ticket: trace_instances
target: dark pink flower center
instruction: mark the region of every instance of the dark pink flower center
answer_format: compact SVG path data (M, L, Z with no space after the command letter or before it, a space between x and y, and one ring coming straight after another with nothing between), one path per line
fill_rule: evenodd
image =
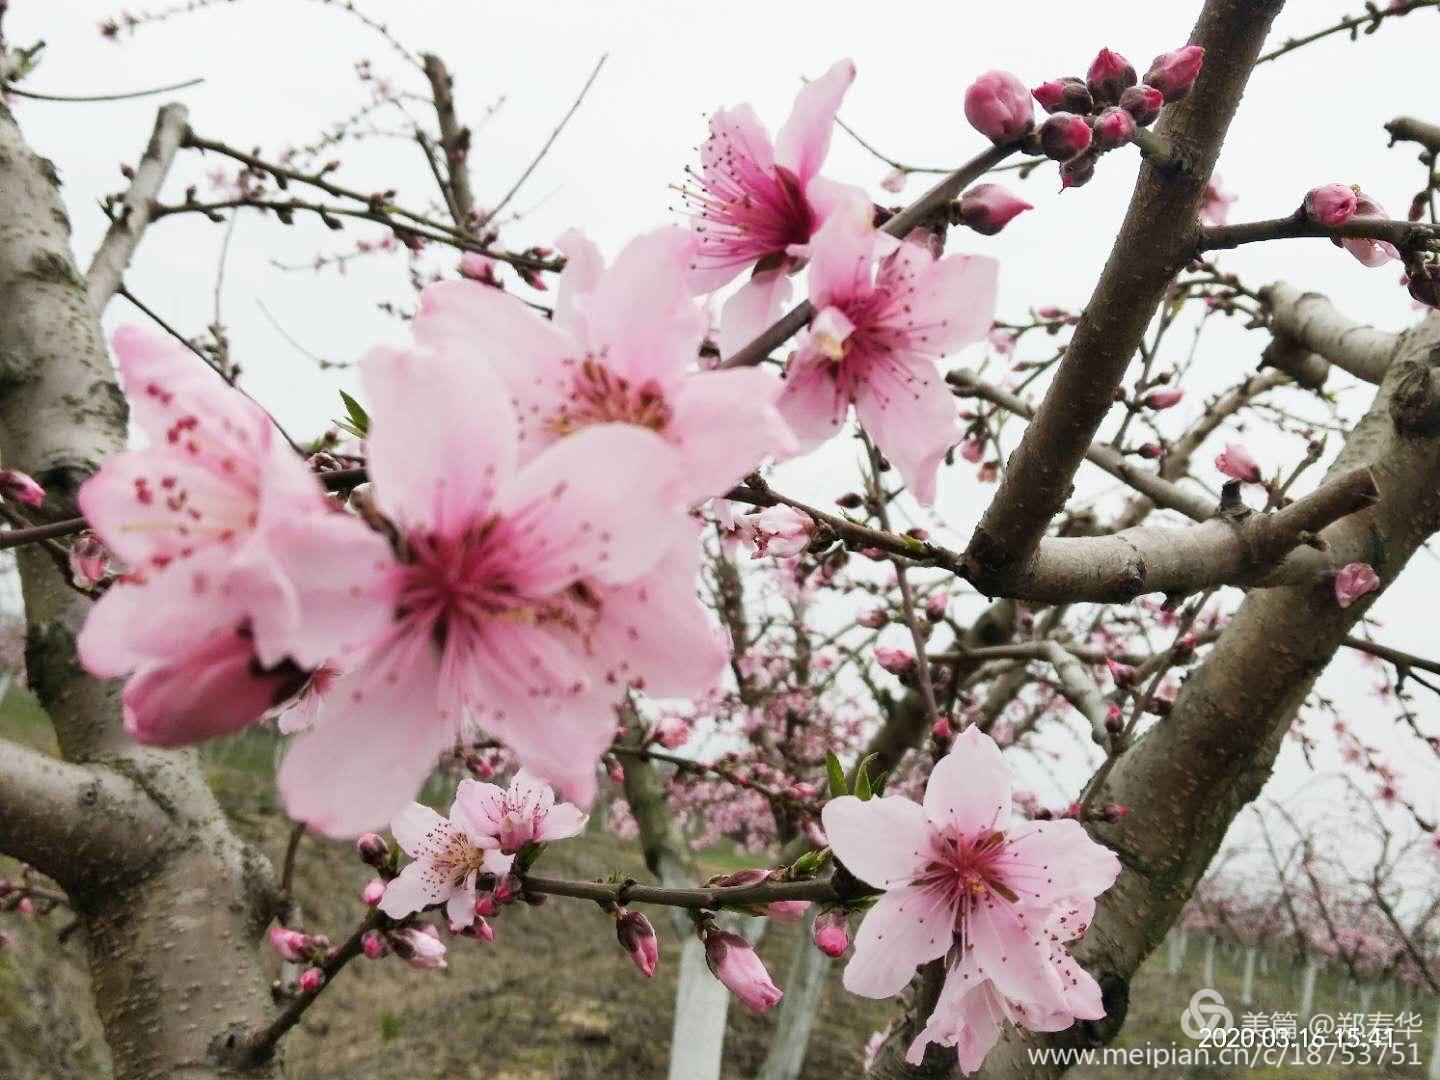
M730 131L722 128L713 132L705 147L707 160L701 172L685 169L692 183L681 188L701 239L697 266L716 268L748 264L766 256L783 256L791 244L807 244L817 225L797 176L778 164L763 168Z
M634 424L662 433L670 422L672 412L656 380L650 380L638 386L610 370L604 363L592 357L578 363L568 394L554 414L546 421L546 426L553 435L563 436L592 425L613 422Z

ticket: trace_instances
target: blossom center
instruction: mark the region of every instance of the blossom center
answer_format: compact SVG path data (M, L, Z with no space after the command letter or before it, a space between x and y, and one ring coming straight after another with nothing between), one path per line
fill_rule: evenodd
M658 432L664 431L670 422L672 411L656 381L652 379L638 385L612 371L603 363L592 357L588 357L577 366L567 395L546 425L553 435L563 436L592 425L613 422L633 424Z

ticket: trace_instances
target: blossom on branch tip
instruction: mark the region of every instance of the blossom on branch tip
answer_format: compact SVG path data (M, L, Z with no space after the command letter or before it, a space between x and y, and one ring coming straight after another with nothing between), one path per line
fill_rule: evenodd
M476 880L480 873L504 874L509 872L514 857L500 851L500 841L488 830L487 801L481 788L494 786L467 779L460 782L448 819L418 803L412 803L390 822L396 841L413 860L386 886L378 904L379 910L396 920L442 902L450 921L464 927L475 918Z
M308 959L315 952L315 945L310 937L300 932L278 925L271 928L268 938L273 949L282 960L293 963Z
M325 984L326 978L324 971L317 967L310 967L302 971L297 981L298 989L303 993L313 993L317 991Z
M1337 602L1341 608L1348 608L1363 597L1379 588L1381 580L1369 563L1353 562L1343 567L1337 574L1334 581L1334 591Z
M1016 76L1006 71L992 70L981 75L968 87L964 97L964 111L967 119L975 129L997 144L1009 142L1028 132L1033 126L1033 110L1030 93Z
M1121 869L1115 854L1091 840L1076 820L1012 824L1011 776L994 741L972 725L963 730L930 775L922 805L897 795L865 800L846 795L827 802L821 816L835 857L856 878L885 892L863 918L843 981L849 991L877 999L899 994L919 966L944 957L947 971L944 992L924 1031L910 1048L909 1060L918 1061L928 1042L959 1046L963 1071L972 1072L994 1043L1005 1019L1033 1030L1059 1030L1078 1018L1097 1019L1104 1015L1099 986L1070 956L1064 945L1082 935L1094 910L1094 897L1111 886Z
M42 505L45 495L44 489L32 478L27 474L17 469L0 469L0 495L9 500L14 500L32 508L38 508Z
M1225 449L1215 458L1215 465L1220 472L1244 483L1257 484L1262 483L1262 473L1258 462L1243 445L1236 443L1227 443Z
M779 1002L784 993L776 987L759 956L742 936L712 927L705 928L704 939L706 962L713 975L753 1011L763 1013Z
M1195 45L1187 45L1157 56L1141 81L1161 91L1166 104L1180 100L1186 96L1199 74L1203 65L1205 48Z
M908 674L916 668L916 657L908 650L883 646L878 646L874 649L876 661L883 669L898 676Z
M756 263L775 264L767 272L782 275L804 257L804 249L841 192L853 190L818 177L828 152L838 108L855 75L855 65L849 59L836 62L824 75L807 84L797 96L791 115L774 141L748 104L718 110L709 120L710 135L701 148L700 170L687 167L688 183L680 190L690 207L698 244L689 261L694 290L701 293L717 289Z
M361 890L361 901L371 908L379 905L386 891L386 883L379 878L370 880Z
M1358 207L1357 189L1351 186L1337 183L1332 183L1313 188L1306 194L1303 205L1306 216L1312 220L1327 226L1342 225L1353 217Z
M921 244L896 241L877 232L867 217L836 213L813 240L808 292L816 317L787 367L779 408L806 450L818 446L841 428L853 402L858 419L917 500L928 505L934 498L939 467L950 448L961 438L956 405L935 365L940 358L986 336L993 322L997 264L979 256L952 255L937 259Z

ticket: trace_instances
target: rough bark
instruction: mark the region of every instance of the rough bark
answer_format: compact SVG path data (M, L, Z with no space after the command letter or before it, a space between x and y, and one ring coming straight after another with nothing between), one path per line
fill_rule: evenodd
M263 857L236 838L215 802L194 754L136 747L122 731L117 686L89 678L75 660L75 638L90 602L67 585L44 550L26 547L17 554L28 627L27 662L31 685L52 719L65 764L44 768L27 755L6 754L0 765L1 788L17 784L0 803L0 849L32 848L40 868L64 885L85 928L96 1000L119 1079L223 1076L220 1055L228 1037L265 1022L268 1006L257 943L268 913L271 873ZM27 148L11 113L0 104L0 322L0 452L5 464L31 473L46 489L45 518L73 516L77 489L105 456L124 447L126 411L105 350L98 318L70 252L68 227L53 166ZM42 813L24 794L69 793L56 809L65 825L36 834Z

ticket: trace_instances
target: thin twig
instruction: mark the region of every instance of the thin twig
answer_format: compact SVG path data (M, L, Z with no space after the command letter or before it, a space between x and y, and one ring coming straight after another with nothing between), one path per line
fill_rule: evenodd
M166 93L188 88L206 82L202 76L180 83L138 91L111 94L74 96L49 94L26 90L13 86L6 87L6 92L22 98L59 103L90 103L127 100Z

